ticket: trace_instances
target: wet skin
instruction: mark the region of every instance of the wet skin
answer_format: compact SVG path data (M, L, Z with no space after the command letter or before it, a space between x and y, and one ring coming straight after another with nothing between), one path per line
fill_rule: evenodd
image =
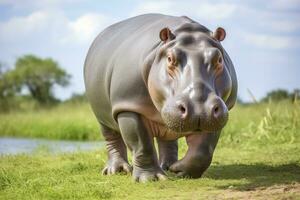
M226 36L225 29L219 28L212 32L205 27L186 17L177 17L155 14L147 14L128 19L111 26L98 35L89 50L85 63L84 76L87 96L100 125L107 144L108 162L102 174L114 174L118 172L132 172L134 180L141 182L167 179L163 170L169 170L180 176L186 176L196 178L200 177L209 166L222 129L228 120L228 112L234 105L236 100L237 82L233 65L228 55L220 43ZM178 161L178 148L177 141L178 137L186 137L188 150L182 159ZM133 153L133 168L129 165L127 157L127 147ZM154 137L157 138L159 156L157 156L154 145Z

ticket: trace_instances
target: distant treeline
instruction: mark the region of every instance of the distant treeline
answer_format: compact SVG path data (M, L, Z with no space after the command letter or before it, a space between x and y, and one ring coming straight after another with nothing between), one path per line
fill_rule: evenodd
M275 101L279 101L283 100L288 99L292 100L293 102L298 101L296 100L300 98L300 89L296 89L292 92L290 93L286 90L282 89L279 89L268 92L267 95L260 101L266 102Z
M277 102L285 100L289 100L293 102L300 101L300 89L296 89L292 92L290 92L284 89L276 89L267 93L266 96L259 100L255 99L257 98L253 95L249 89L248 91L250 96L252 100L252 102L250 102L250 104L253 103L264 103L268 102L269 103L273 102ZM246 103L241 99L238 96L237 103L242 104L249 104L249 103Z
M62 102L54 96L53 89L55 87L67 87L70 83L71 75L66 72L56 61L50 58L40 58L34 55L26 55L17 59L13 67L7 67L0 63L0 111L8 111L12 109L21 109L25 107L43 107L52 106ZM291 93L283 89L277 89L268 93L260 102L268 102L272 101L274 102L289 99L296 102L300 95L300 90L296 89ZM73 94L66 102L81 102L86 101L85 94ZM237 103L243 103L240 98Z

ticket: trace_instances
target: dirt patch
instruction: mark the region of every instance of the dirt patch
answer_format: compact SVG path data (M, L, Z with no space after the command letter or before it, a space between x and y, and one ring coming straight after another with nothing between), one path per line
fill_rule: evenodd
M292 183L294 184L284 185L277 185L270 187L261 187L253 189L246 191L237 191L233 189L230 189L225 191L221 194L219 195L217 199L253 199L257 200L276 199L300 199L300 183Z

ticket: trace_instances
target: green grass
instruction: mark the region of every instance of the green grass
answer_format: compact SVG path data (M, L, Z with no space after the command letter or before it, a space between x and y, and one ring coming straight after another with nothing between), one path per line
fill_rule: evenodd
M225 147L219 146L216 151L212 165L202 178L193 180L175 178L171 173L170 180L143 184L134 183L130 177L126 175L104 176L100 175L100 169L104 166L106 158L104 151L72 154L68 154L57 156L41 154L30 156L21 155L17 156L5 156L0 159L0 199L120 199L221 199L230 197L234 199L256 199L260 197L267 199L300 199L300 163L299 157L300 147L300 143L295 144L267 145L261 148L245 148Z
M6 136L39 138L73 140L97 140L101 139L101 135L99 131L99 127L90 107L87 103L65 103L67 104L62 104L53 108L43 109L32 109L20 111L12 111L8 113L0 113L0 136Z
M126 175L102 176L99 171L104 167L106 159L106 151L102 151L56 155L40 152L33 155L4 156L0 157L0 199L300 199L300 105L283 102L276 104L263 104L244 106L238 106L230 112L230 120L223 132L216 150L212 164L201 179L177 179L173 174L169 174L170 180L143 184L137 184L132 181L131 177ZM90 126L92 134L98 132L96 123L92 116L84 116L91 113L87 105L83 104L76 108L68 107L67 105L47 111L40 111L32 115L36 120L37 125L40 119L35 115L45 117L49 113L48 121L63 123L64 118L68 122L72 121L84 130ZM180 156L184 155L186 148L184 139L180 139ZM27 113L14 113L20 115L19 121L25 120ZM83 121L75 123L76 118ZM55 111L59 111L55 116ZM23 122L23 127L27 124Z

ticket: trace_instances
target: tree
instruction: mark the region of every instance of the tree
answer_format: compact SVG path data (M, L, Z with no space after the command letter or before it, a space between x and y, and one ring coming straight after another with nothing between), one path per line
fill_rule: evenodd
M56 100L53 94L53 86L58 85L64 87L69 84L70 75L64 70L59 66L59 64L50 58L43 59L33 55L25 55L25 56L18 58L16 62L15 69L11 71L9 75L10 79L14 79L14 85L20 88L26 88L30 92L31 96L39 102L43 104L52 102Z
M295 103L299 100L300 96L300 89L294 89L294 91L291 95L291 97L293 101L293 103Z
M0 96L1 100L4 98L5 94L5 87L6 89L5 85L4 76L5 71L4 66L1 62L0 64Z
M7 66L2 63L0 63L0 112L8 111L10 106L11 105L13 104L11 100L12 100L12 98L16 92L17 88L13 83L13 79L11 77L11 71Z
M13 80L11 76L11 71L2 63L0 63L0 100L4 100L8 97L10 97L14 95L16 90L17 90L17 87L13 84Z
M263 98L262 101L278 101L286 99L289 99L290 97L290 96L289 92L283 89L278 89L267 93L266 97Z

